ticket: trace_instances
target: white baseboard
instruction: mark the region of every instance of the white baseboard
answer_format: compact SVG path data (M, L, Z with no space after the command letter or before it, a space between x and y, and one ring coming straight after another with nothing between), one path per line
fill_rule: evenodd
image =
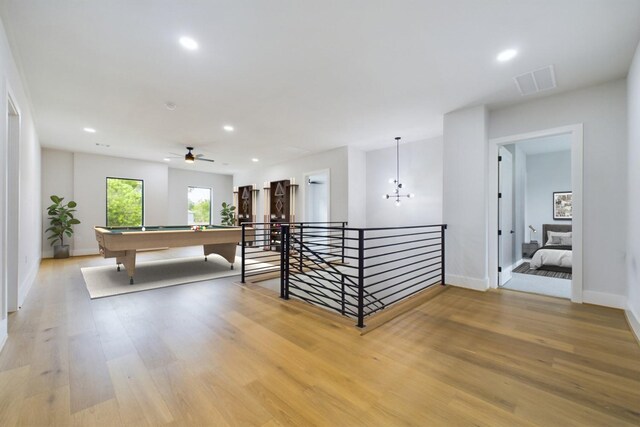
M625 311L626 318L628 323L638 342L640 345L640 316L637 316L629 306Z
M583 290L582 294L584 303L599 305L609 307L621 309L627 309L627 304L626 298L624 295L612 294L602 292Z
M90 249L71 249L70 252L70 256L79 256L94 255L98 255L99 253L98 249L94 248ZM47 250L42 252L42 258L45 259L45 258L49 259L53 258L53 251L51 250Z
M37 259L37 260L32 266L29 272L19 285L18 290L18 310L22 307L23 303L32 287L35 282L40 267L41 259Z
M75 249L71 251L71 255L74 256L99 255L99 250L96 248L92 248L90 249Z
M489 279L479 279L456 275L446 274L445 277L445 281L447 285L455 286L474 290L481 291L485 291L489 289Z
M7 340L8 336L8 318L5 317L4 319L0 320L0 352L1 352Z

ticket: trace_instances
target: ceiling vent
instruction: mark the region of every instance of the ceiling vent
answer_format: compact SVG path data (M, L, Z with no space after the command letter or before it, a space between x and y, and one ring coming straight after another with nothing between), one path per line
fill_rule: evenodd
M553 65L549 65L549 66L516 76L514 79L518 89L523 96L528 95L547 90L557 87Z

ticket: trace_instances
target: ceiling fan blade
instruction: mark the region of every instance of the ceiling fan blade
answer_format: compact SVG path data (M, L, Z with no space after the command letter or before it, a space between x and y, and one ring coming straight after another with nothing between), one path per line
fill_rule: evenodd
M212 162L212 163L216 161L214 160L201 157L196 157L196 160L199 161L203 161Z

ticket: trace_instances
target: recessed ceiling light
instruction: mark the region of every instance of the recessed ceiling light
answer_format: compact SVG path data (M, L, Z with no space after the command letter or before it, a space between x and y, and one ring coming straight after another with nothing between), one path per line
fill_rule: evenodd
M172 102L167 102L165 105L168 110L172 111L176 109L176 104Z
M252 160L251 158L252 162L259 162L259 159L257 158L252 158Z
M181 37L179 40L180 44L186 49L191 50L197 50L198 48L198 43L193 39L189 37Z
M230 132L234 131L234 127L230 125L227 125L223 126L223 128L225 131Z
M506 62L512 59L517 56L518 52L514 49L508 49L499 53L497 57L496 56L497 61L502 62Z
M110 146L109 144L97 143L95 145L100 147L104 147L109 148Z
M85 130L83 131L90 133L96 133L96 129L88 127L86 127L82 129Z
M169 158L164 158L163 160L166 162L170 162L172 160Z
M228 163L222 163L223 166L227 166L230 164Z

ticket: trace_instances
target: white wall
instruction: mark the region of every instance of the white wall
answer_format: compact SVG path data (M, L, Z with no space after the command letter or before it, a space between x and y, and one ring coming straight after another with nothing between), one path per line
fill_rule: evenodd
M144 224L153 225L159 225L166 224L168 219L168 167L163 164L113 157L80 153L74 153L74 199L77 203L77 217L83 223L74 228L74 255L93 254L97 252L97 245L93 226L106 225L106 177L136 179L142 179L144 183Z
M626 298L625 261L627 226L627 125L626 84L625 79L609 83L538 99L492 111L490 115L489 136L494 138L530 132L579 123L584 123L584 206L584 242L583 297L585 302L617 306L623 306ZM470 180L474 175L467 173L465 177Z
M0 282L5 282L0 293L0 349L7 338L7 307L21 306L36 277L40 261L41 234L40 173L40 147L34 124L29 97L18 70L8 43L4 26L0 21L0 232L0 241L4 247L0 248ZM7 165L12 159L8 158L7 121L8 92L11 92L12 98L19 110L21 122L19 132L19 185L12 185L5 193L5 186L11 184L6 182ZM17 293L12 293L18 300L8 301L6 291L7 257L8 253L17 254L16 261L18 265L12 264L18 269L17 280L18 286ZM7 241L7 235L3 225L6 219L7 209L11 209L19 219L18 240ZM19 206L6 204L8 193L19 193Z
M442 223L443 172L443 137L432 138L432 139L400 144L400 180L403 185L403 194L412 193L417 197L410 199L402 199L399 207L391 200L383 199L383 194L392 193L395 185L388 182L390 178L395 178L396 170L396 145L388 148L366 152L366 209L367 227L402 226L413 225L437 224Z
M49 197L52 193L78 202L77 217L82 223L74 227L74 236L69 242L75 255L96 254L98 250L93 227L97 225L106 225L106 177L140 179L144 180L144 223L148 225L185 224L187 208L187 186L213 187L213 218L219 222L219 206L222 201L232 202L232 176L169 168L166 164L106 156L46 149L42 149L42 203L49 203ZM46 241L42 243L42 256L52 257L52 250ZM44 224L43 230L47 228L46 214L43 212Z
M560 151L556 152L530 155L526 156L526 171L527 175L526 186L526 215L528 219L527 226L532 225L538 232L534 234L541 246L547 241L547 236L542 236L542 224L570 224L571 221L553 220L553 192L571 191L571 151Z
M49 196L56 195L65 198L65 203L73 199L74 191L73 174L74 166L73 153L66 151L48 149L42 148L42 172L41 193L42 217L43 231L49 227L48 214L47 216L46 207L52 204ZM42 236L42 257L49 258L53 256L53 251L47 232ZM69 239L65 238L65 244L70 244L70 249L73 254L74 246L74 238Z
M188 187L191 186L203 187L212 189L212 224L220 224L221 219L220 212L222 202L233 203L233 177L229 175L216 174L185 170L181 169L169 168L168 173L168 224L182 225L187 223L188 199Z
M634 327L636 334L640 339L640 44L636 50L633 62L628 75L628 93L627 97L628 105L628 153L627 157L628 171L628 182L627 191L622 193L628 199L627 234L627 243L626 274L628 290L628 311L630 322Z
M348 218L349 226L357 228L369 226L369 215L367 195L368 187L368 153L352 147L348 147Z
M330 169L330 221L348 221L349 190L348 161L348 150L345 146L337 149L326 151L291 161L269 166L263 166L258 163L251 169L245 172L235 174L233 180L233 187L254 184L259 190L256 209L257 222L263 222L264 183L278 180L294 178L297 184L303 183L304 175L307 173L326 169ZM305 185L299 185L296 196L296 221L302 221L304 217L304 209Z
M488 289L487 226L488 175L487 166L487 125L488 113L484 105L452 112L444 116L443 152L444 164L443 222L448 225L446 244L446 283L454 285L483 290Z

